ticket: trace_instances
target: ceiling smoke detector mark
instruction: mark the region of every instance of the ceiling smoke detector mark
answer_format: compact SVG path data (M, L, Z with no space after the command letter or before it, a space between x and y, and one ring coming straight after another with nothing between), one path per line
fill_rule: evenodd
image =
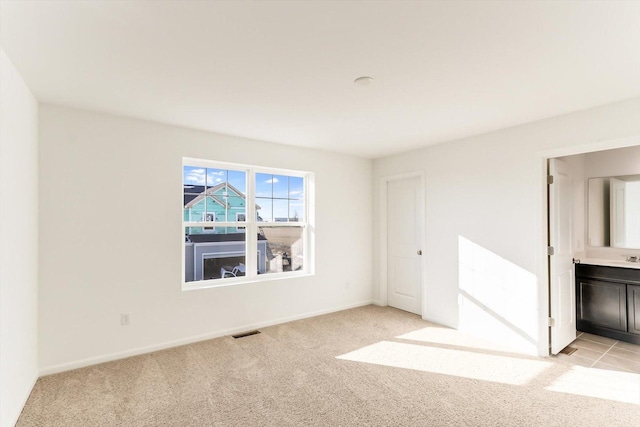
M260 334L260 331L256 330L252 330L254 331L249 331L247 332L234 335L231 336L235 339L236 339L254 335L259 334Z
M366 76L361 76L363 77L359 77L354 80L354 84L361 86L368 86L372 84L374 78Z

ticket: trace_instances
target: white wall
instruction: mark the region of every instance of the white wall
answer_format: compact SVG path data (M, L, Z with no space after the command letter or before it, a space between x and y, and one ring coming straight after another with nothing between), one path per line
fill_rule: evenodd
M425 174L426 190L425 307L424 317L446 325L469 329L522 351L546 354L548 330L543 323L548 315L546 241L546 211L545 158L591 151L609 145L603 141L640 134L640 97L630 100L478 136L376 160L374 164L374 206L378 206L380 177L422 170ZM374 267L380 264L379 217L374 213ZM379 290L380 280L376 270L374 277L374 299L384 300Z
M38 266L38 108L36 100L1 48L0 51L0 297L0 426L10 426L15 423L38 376L37 342Z
M627 147L616 149L600 151L585 154L586 159L585 164L585 170L587 178L596 177L602 177L640 174L640 146Z
M371 181L372 161L331 153L271 144L130 119L41 104L40 115L40 267L40 364L45 374L153 349L248 328L369 303L372 299L371 228ZM181 287L182 156L310 171L315 173L316 192L316 276L182 292ZM131 313L131 326L120 326L120 313Z

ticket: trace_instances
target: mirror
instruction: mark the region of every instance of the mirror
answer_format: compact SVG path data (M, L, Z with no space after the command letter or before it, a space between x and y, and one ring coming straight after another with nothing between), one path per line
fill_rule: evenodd
M590 178L588 182L588 245L595 247L606 247L640 249L640 175L628 175L624 176L594 178Z

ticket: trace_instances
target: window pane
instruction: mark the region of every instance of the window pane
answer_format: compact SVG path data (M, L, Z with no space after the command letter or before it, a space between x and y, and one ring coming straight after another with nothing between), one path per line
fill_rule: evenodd
M246 218L247 207L246 198L246 173L242 171L228 170L228 180L226 192L227 194L227 213L228 221L237 221L239 217Z
M221 194L226 191L225 190L227 178L227 170L212 168L206 168L206 196L207 203L205 204L206 208L206 218L210 218L213 217L215 221L226 221L225 201ZM201 220L209 220L204 218Z
M262 198L256 198L256 202L259 208L258 211L258 216L257 221L262 222L269 222L273 221L272 199Z
M214 196L207 196L202 199L205 210L202 216L202 221L224 221L224 211L221 211L218 202Z
M201 167L191 166L183 166L183 185L194 185L203 187L205 184L206 169Z
M256 173L256 197L266 197L270 198L273 196L272 187L272 175L270 174Z
M228 221L238 221L239 216L243 218L242 221L246 221L246 212L245 199L241 197L235 196L229 196L227 199L227 211Z
M289 189L288 186L288 176L277 175L273 175L272 181L273 183L273 197L276 198L284 198L284 199L288 198Z
M246 213L246 172L238 170L229 170L217 168L206 168L190 166L183 166L183 196L184 210L183 217L185 221L236 221L238 213Z
M303 228L299 227L260 227L260 232L258 242L259 261L258 264L258 274L265 274L282 272L303 270L304 252Z
M258 215L264 222L296 222L305 220L304 209L304 178L282 175L277 175L258 173L256 176L256 187L257 203L263 209L260 209ZM267 202L271 199L270 203Z
M214 187L227 182L227 171L222 169L208 168L206 170L206 183L207 187Z
M244 276L245 272L246 237L244 228L239 230L234 227L186 227L185 232L185 282Z
M228 182L233 191L234 191L246 199L246 173L243 171L232 170L228 170Z
M204 168L188 166L184 166L183 171L183 204L184 208L183 217L185 221L200 221L204 210L204 205L202 204L198 207L193 207L198 204L197 198L205 191L205 179L206 171Z
M304 182L303 178L299 177L289 177L289 199L302 199L304 194Z
M186 221L215 221L216 219L215 212L211 210L213 202L207 197L206 197L201 194L193 197L191 201L184 205L184 217ZM206 211L208 207L210 211Z
M289 221L296 222L305 221L304 214L304 204L303 200L290 200L289 205Z
M288 202L286 199L282 200L278 199L273 199L273 216L275 222L288 222Z

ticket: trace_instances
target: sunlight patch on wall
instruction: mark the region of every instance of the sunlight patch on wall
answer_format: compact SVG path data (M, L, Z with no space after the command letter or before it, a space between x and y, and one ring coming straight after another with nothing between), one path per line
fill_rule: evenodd
M538 360L516 358L456 350L385 341L377 343L337 357L337 359L373 364L473 379L513 385L525 385L554 364Z
M538 328L539 317L538 310L537 280L536 275L503 258L481 246L459 235L459 329L473 335L496 343L496 350L506 350L529 354L537 354Z
M546 390L611 400L625 403L640 404L640 375L631 373L613 371L577 366L572 366L570 370L559 377L549 386L545 388Z

